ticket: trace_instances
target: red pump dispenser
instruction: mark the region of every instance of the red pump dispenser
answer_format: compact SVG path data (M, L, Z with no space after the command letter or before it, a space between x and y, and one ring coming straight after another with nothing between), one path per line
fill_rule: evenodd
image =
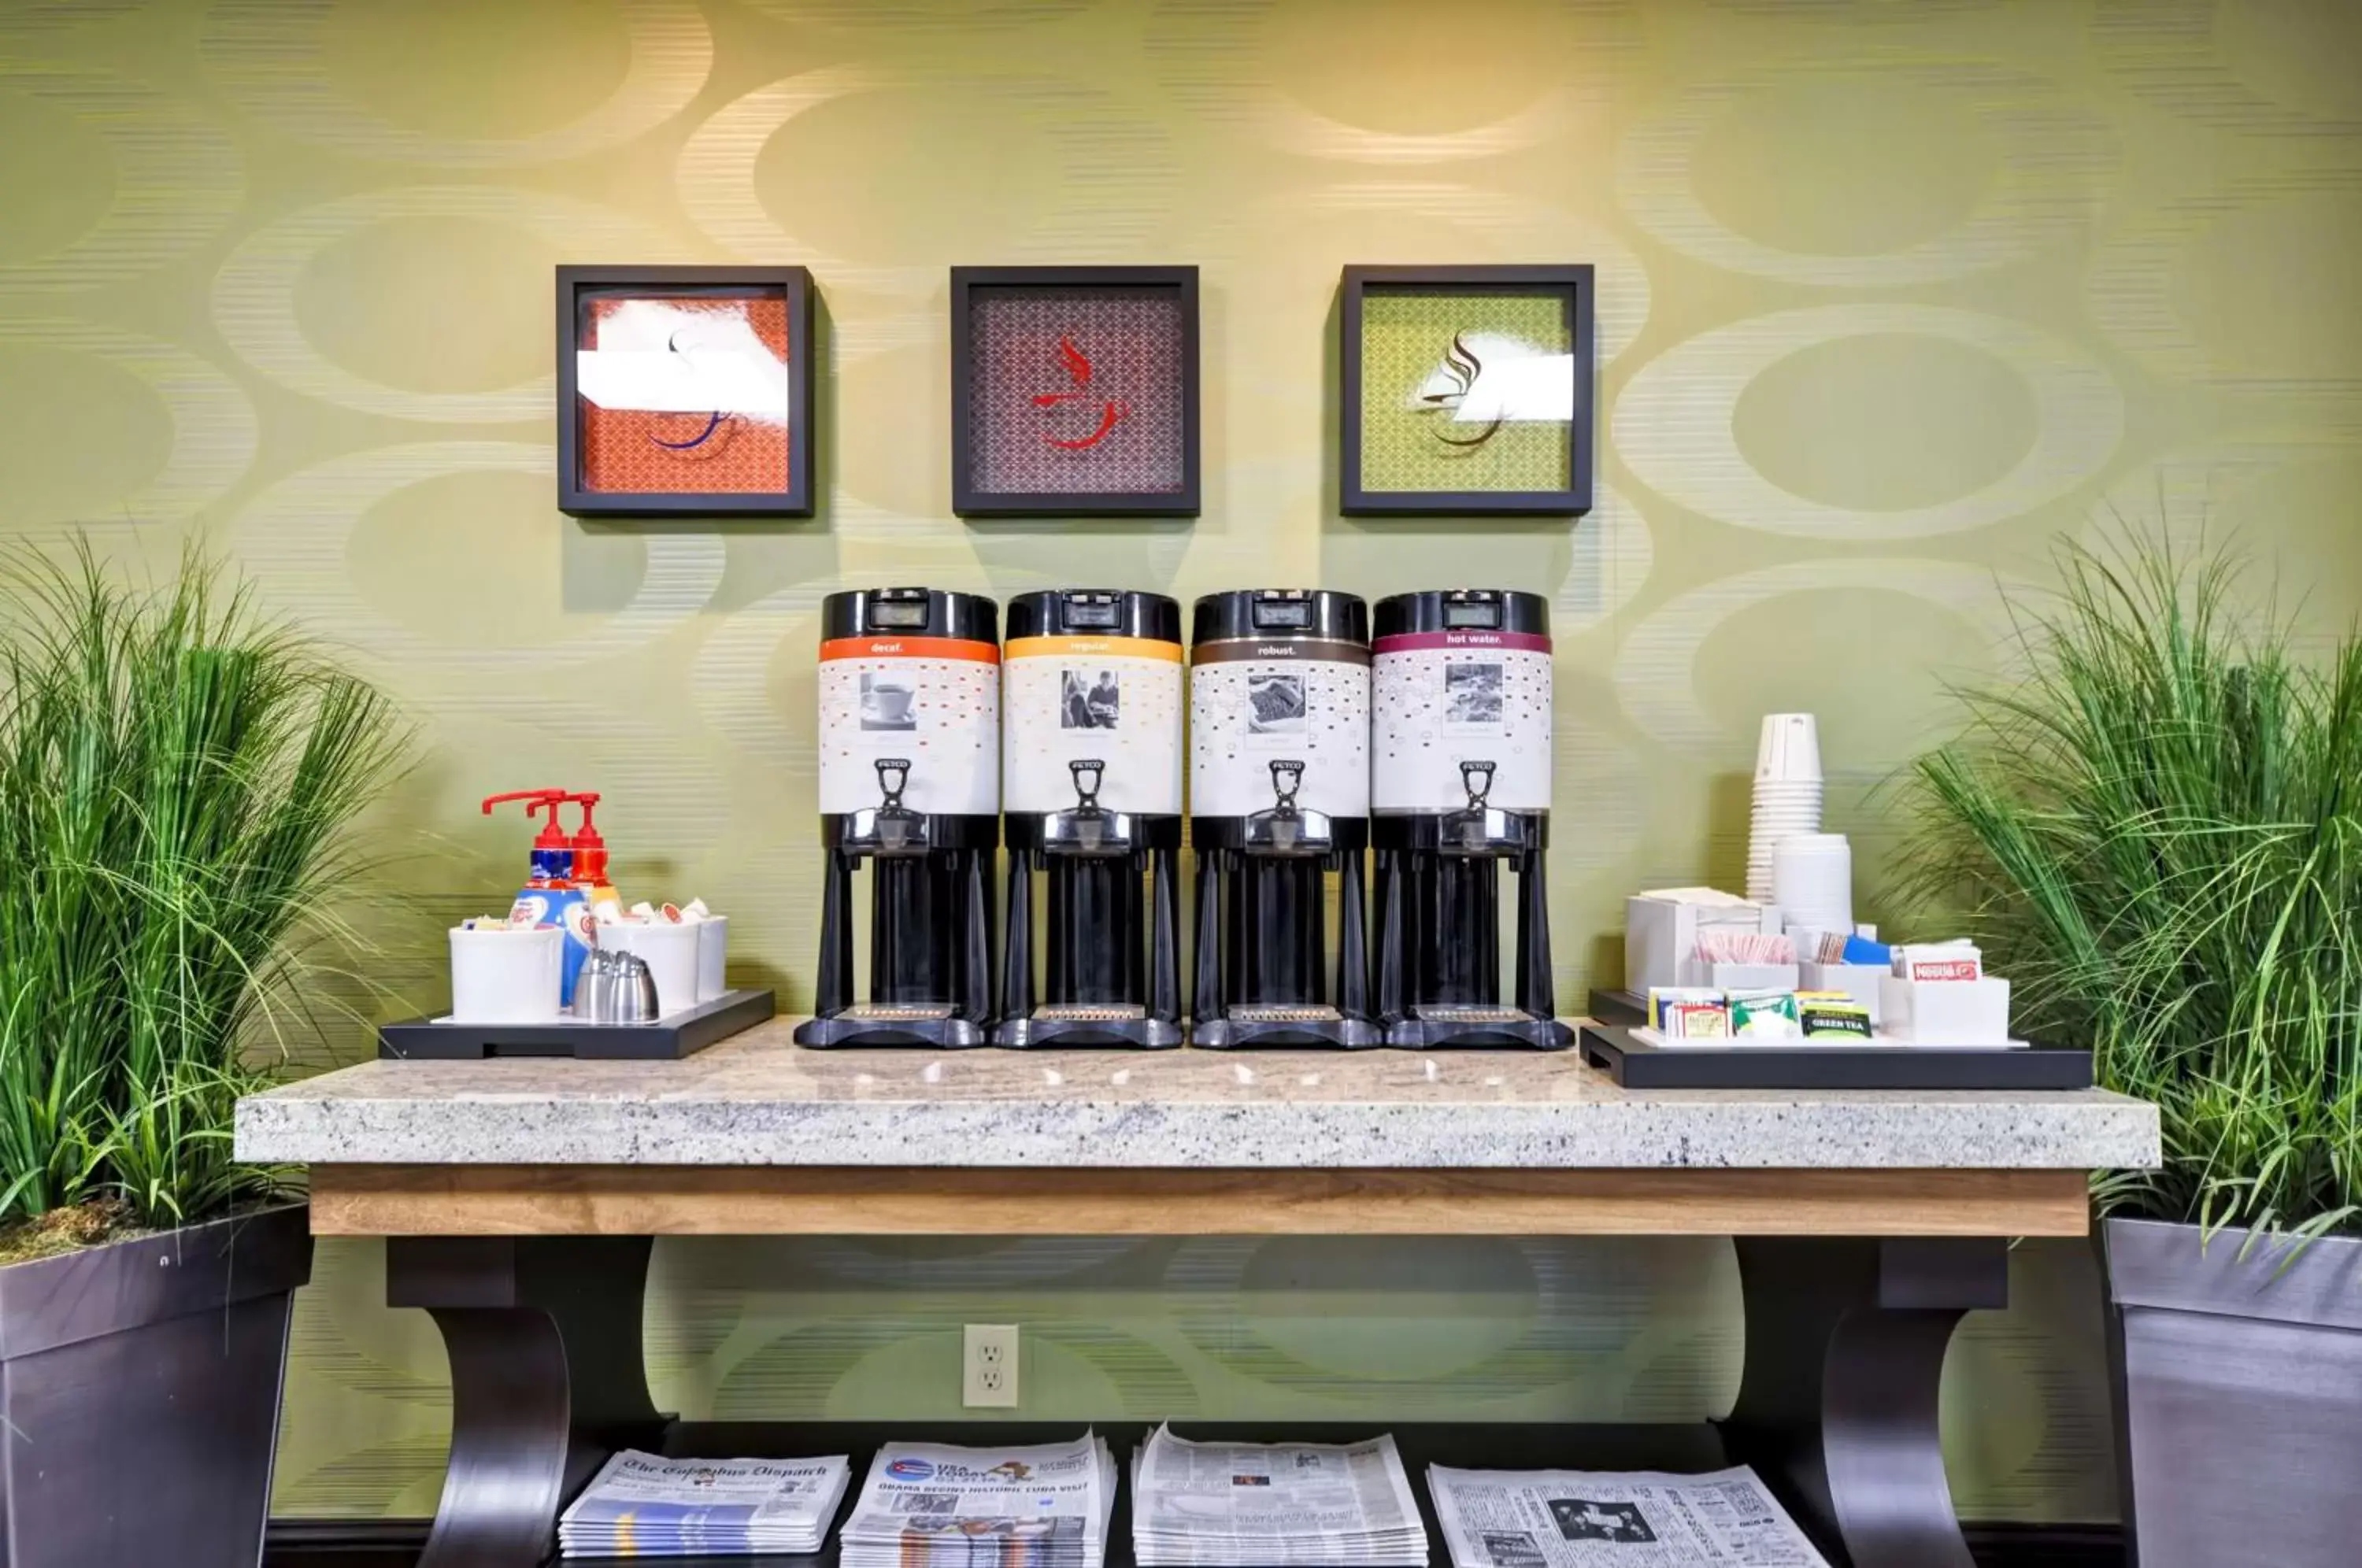
M595 828L592 812L602 797L597 792L568 792L558 798L581 807L581 826L569 841L572 853L572 876L577 885L584 889L593 905L617 898L607 876L608 852L605 840Z
M572 878L574 841L562 829L557 808L559 802L575 798L561 790L545 789L499 793L481 801L481 813L491 815L496 805L513 801L524 801L528 818L546 809L548 818L534 841L530 852L532 880L535 885L561 885Z

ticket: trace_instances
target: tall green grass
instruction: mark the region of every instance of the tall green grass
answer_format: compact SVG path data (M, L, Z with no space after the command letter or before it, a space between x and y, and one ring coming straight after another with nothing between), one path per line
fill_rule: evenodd
M145 1225L195 1223L271 1190L281 1174L237 1165L229 1143L236 1099L269 1083L290 1026L307 1027L304 975L336 945L329 900L354 869L348 825L397 777L408 740L385 697L260 613L244 589L223 588L213 562L192 551L171 585L139 588L109 574L84 547L68 559L19 551L0 567L0 1219L28 1218L94 1199L120 1198Z
M1957 742L1914 767L1912 871L1917 889L1964 916L1995 971L2013 977L2017 1017L2033 1037L2092 1047L2103 1083L2161 1107L2165 1166L2159 1173L2114 1173L2097 1187L2103 1209L2174 1220L2313 1234L2362 1230L2362 645L2351 634L2325 656L2306 658L2277 609L2242 620L2235 562L2138 545L2117 555L2066 551L2058 599L2018 608L2022 679L1965 694L1971 723Z

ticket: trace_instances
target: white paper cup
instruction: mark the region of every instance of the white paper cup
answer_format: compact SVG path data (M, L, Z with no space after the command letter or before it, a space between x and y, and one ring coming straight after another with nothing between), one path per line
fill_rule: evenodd
M1810 713L1778 713L1766 715L1762 720L1756 772L1759 778L1819 781L1822 776L1816 716Z
M449 931L453 1021L468 1023L506 1023L552 1021L559 1019L564 931L556 925L534 927L453 928Z
M726 953L728 924L727 917L709 915L695 927L699 933L698 956L697 1000L701 1003L717 999L726 992Z
M1815 930L1849 930L1853 924L1851 908L1852 867L1849 842L1843 834L1797 834L1780 839L1774 851L1772 875L1773 898L1791 926Z
M658 1017L689 1010L698 1000L700 926L659 922L656 922L600 924L596 929L601 947L635 954L646 961L656 984Z

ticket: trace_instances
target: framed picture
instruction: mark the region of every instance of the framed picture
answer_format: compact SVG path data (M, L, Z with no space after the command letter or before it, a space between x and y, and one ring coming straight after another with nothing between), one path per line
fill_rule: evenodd
M1198 273L1195 267L964 267L952 270L952 406L954 510L961 516L1196 515L1200 506Z
M812 293L810 273L801 267L563 266L557 269L559 509L576 516L757 515L810 516L812 511Z
M1580 515L1592 505L1595 446L1594 269L1588 265L1440 267L1351 266L1343 271L1341 343L1341 509L1347 514Z

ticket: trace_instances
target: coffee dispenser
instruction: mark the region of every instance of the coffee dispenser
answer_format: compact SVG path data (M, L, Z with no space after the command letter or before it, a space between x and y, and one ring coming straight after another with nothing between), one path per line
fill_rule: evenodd
M1368 841L1370 657L1366 605L1355 596L1325 591L1264 590L1210 594L1195 605L1190 672L1191 837L1197 858L1195 973L1191 1037L1200 1046L1381 1044L1369 1007L1363 861ZM1339 952L1333 988L1325 972L1327 878L1337 875Z
M1178 863L1182 834L1183 656L1179 604L1164 595L1105 590L1022 593L1009 603L1003 669L1005 835L1010 856L1001 1020L992 1033L997 1045L1179 1045ZM1032 899L1037 867L1046 885L1046 920L1038 1003Z
M992 1019L990 961L994 861L999 841L999 668L996 605L987 598L920 587L833 592L824 600L819 669L819 788L826 865L814 1017L794 1032L807 1046L984 1044ZM865 861L870 867L871 922L867 1000L855 999L854 872Z
M1544 862L1551 790L1552 660L1545 599L1510 591L1468 590L1396 595L1377 602L1373 645L1373 789L1378 1018L1390 1045L1565 1046L1573 1036L1555 1016ZM1506 863L1518 876L1514 1005L1502 1004L1498 871Z

